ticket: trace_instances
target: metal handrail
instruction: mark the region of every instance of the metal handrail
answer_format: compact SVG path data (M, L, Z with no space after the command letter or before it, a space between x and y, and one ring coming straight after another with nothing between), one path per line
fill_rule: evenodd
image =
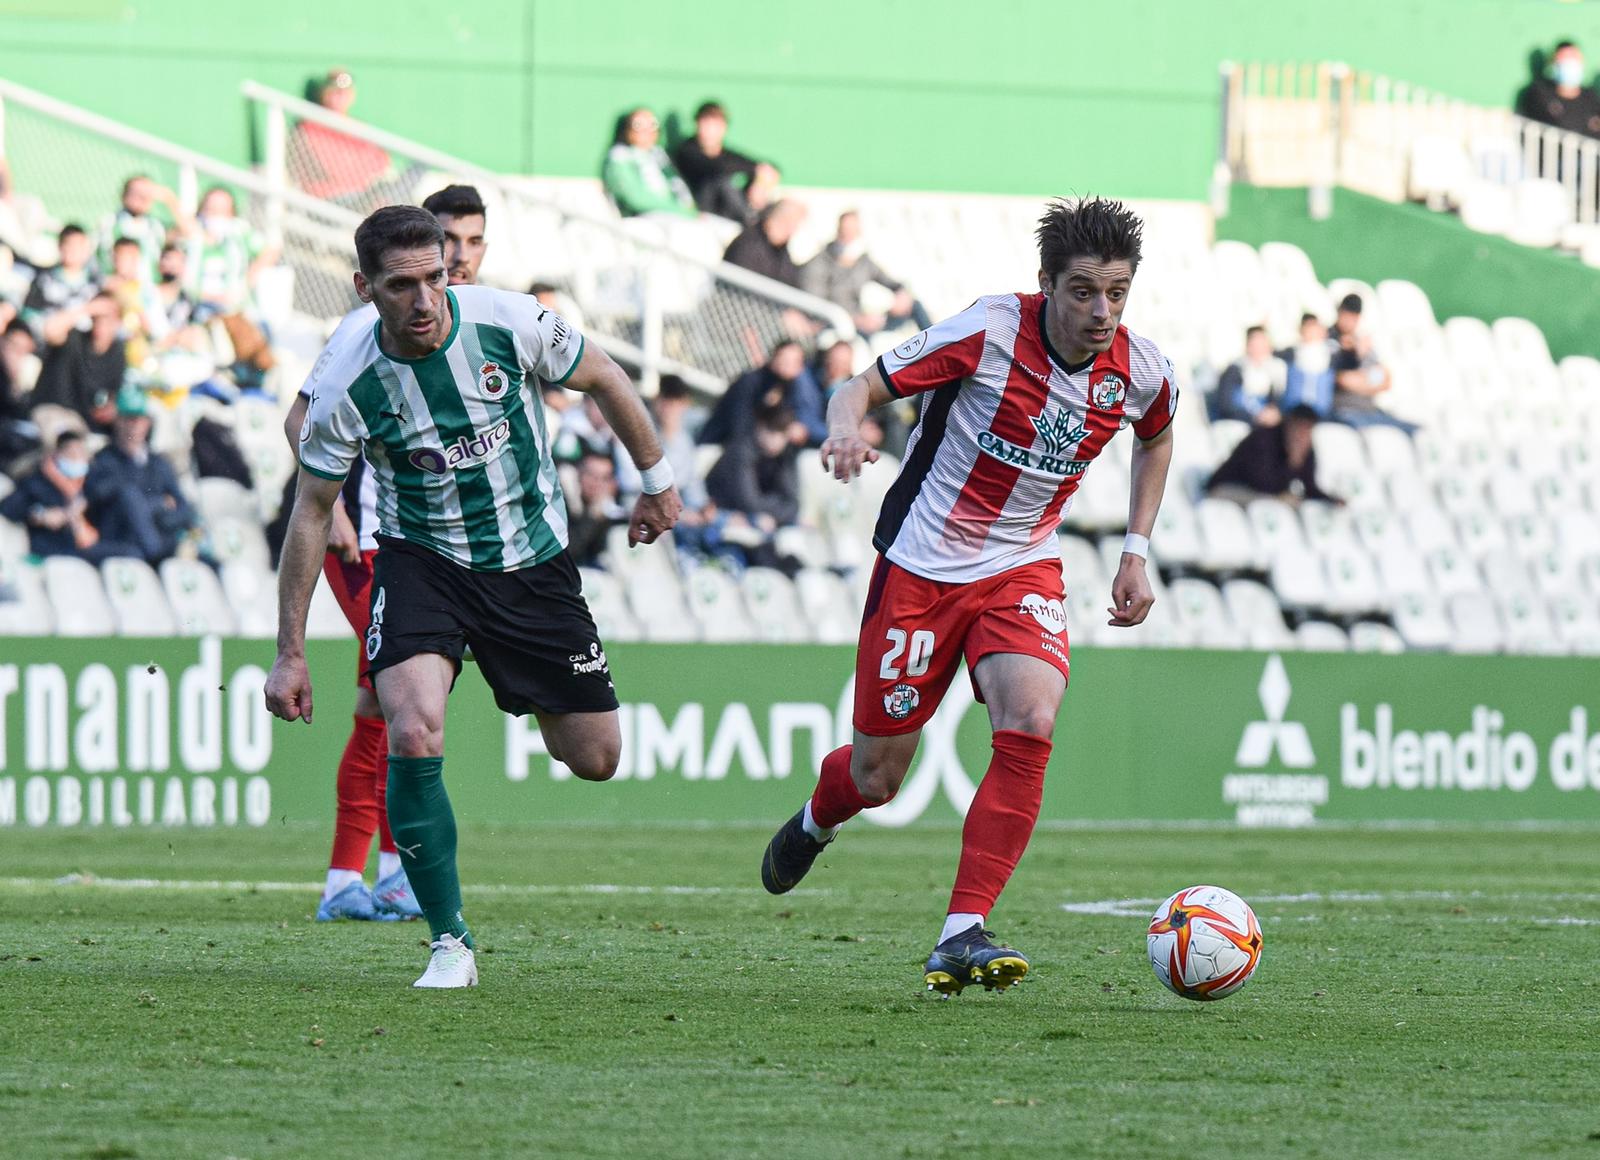
M611 221L568 209L531 194L521 187L514 176L498 173L464 159L330 111L324 107L247 79L241 83L240 92L249 100L273 106L307 120L461 176L490 187L503 198L512 197L524 203L549 210L564 218L610 233L627 245L669 255L746 291L825 320L842 338L853 339L857 334L850 314L835 304L727 262L712 262L671 244L669 240L643 237L626 229L620 221Z

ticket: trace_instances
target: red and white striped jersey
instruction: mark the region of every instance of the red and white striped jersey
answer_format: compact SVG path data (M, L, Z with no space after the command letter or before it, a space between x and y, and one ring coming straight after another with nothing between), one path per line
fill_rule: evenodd
M878 359L878 369L895 396L924 395L899 475L884 500L874 538L876 548L901 568L937 582L980 580L1026 563L1059 557L1055 534L1087 467L1120 428L1130 425L1142 440L1156 437L1172 422L1178 396L1171 365L1154 344L1119 326L1109 351L1074 366L1052 349L1044 327L1045 294L1013 294L981 297L966 310L909 339Z

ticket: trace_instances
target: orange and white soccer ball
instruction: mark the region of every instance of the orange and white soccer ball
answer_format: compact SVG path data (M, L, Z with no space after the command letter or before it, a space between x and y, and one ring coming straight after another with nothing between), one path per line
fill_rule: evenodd
M1218 1000L1236 992L1249 980L1259 963L1263 941L1259 924L1251 907L1231 891L1211 885L1197 885L1178 891L1161 904L1152 917L1148 934L1148 954L1157 978L1176 995L1198 1001Z

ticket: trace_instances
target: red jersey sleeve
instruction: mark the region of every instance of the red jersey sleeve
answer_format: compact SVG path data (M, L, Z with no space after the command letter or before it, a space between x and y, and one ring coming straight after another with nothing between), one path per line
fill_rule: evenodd
M966 378L976 373L984 348L988 312L985 300L980 298L965 310L912 337L879 357L876 364L892 395L902 397L928 391Z
M1135 433L1140 440L1150 440L1160 435L1171 423L1174 417L1179 393L1174 381L1173 369L1170 360L1164 358L1160 360L1163 371L1159 384L1144 407L1141 417L1132 424Z

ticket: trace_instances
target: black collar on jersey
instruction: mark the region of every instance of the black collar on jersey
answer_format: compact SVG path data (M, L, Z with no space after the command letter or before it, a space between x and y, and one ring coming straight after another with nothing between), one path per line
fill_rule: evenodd
M1077 364L1070 364L1053 346L1048 335L1046 320L1047 316L1048 296L1042 295L1039 310L1038 325L1042 343L1050 359L1070 375L1079 373L1091 367L1097 357L1093 354Z

